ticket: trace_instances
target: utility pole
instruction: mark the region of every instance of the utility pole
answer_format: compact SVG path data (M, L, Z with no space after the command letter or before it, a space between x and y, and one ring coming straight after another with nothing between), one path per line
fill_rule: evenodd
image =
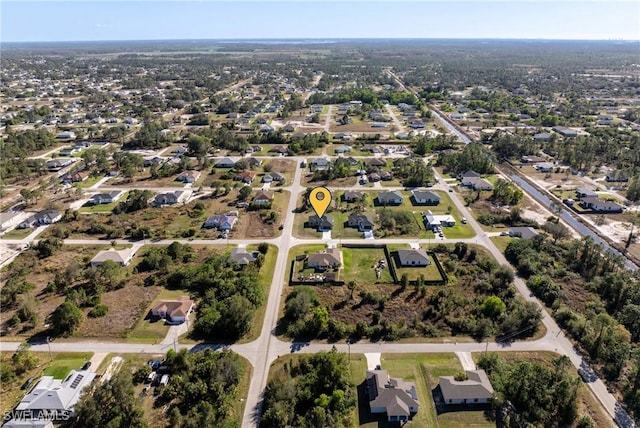
M50 363L52 360L52 356L50 346L51 338L48 336L47 335L46 341L47 341L49 357L50 359Z

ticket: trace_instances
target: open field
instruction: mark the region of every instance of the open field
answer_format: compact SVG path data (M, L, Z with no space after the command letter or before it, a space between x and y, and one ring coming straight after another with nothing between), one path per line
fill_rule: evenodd
M342 247L342 252L344 263L342 279L346 282L353 281L363 284L393 284L393 280L389 271L388 265L386 263L386 257L382 248L346 248ZM385 268L381 270L380 278L377 278L374 267L381 260L385 261Z
M83 353L58 353L54 355L53 360L48 367L44 370L43 375L53 376L56 379L65 379L71 370L80 370L84 363L90 360L93 355L92 351Z

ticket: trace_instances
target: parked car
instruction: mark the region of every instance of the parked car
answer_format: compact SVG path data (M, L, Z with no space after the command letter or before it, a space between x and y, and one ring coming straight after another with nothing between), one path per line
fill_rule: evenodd
M158 369L161 365L162 364L161 360L157 360L153 362L152 366L152 370L158 370Z
M86 361L88 362L85 362L81 369L82 370L88 370L91 366L92 365L91 361Z
M462 224L466 224L467 222L467 221L466 217L462 217L461 222Z
M34 377L30 377L25 381L21 387L21 390L25 390L29 388L29 387L33 382L35 378Z

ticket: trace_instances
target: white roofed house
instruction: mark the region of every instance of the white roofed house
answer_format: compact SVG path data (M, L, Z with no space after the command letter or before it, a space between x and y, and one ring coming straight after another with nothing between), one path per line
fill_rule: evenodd
M113 203L117 201L124 195L124 191L113 191L106 193L102 193L92 196L88 203L93 205L106 204Z
M110 249L101 251L92 259L90 263L92 267L96 267L109 260L114 262L121 266L125 266L129 265L131 261L137 250L137 247L133 247L120 250Z
M435 215L428 209L423 215L424 222L427 229L432 230L442 227L451 227L455 226L456 222L454 218L450 215Z
M427 266L431 263L428 255L424 249L411 249L407 250L398 250L397 254L401 266Z
M444 401L445 405L454 404L483 404L490 403L493 396L494 390L484 370L468 370L466 372L468 379L459 381L455 380L454 376L441 376L439 379L439 385Z

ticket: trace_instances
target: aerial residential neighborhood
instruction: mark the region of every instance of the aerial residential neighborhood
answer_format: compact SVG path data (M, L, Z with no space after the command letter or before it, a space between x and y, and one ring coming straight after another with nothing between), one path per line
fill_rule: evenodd
M638 42L603 41L386 39L368 39L134 41L37 43L3 42L0 77L0 171L2 198L0 217L0 402L6 427L98 426L377 427L495 427L499 426L634 427L640 412L640 307L638 219L640 195L640 112ZM321 210L312 198L316 187L325 192Z

